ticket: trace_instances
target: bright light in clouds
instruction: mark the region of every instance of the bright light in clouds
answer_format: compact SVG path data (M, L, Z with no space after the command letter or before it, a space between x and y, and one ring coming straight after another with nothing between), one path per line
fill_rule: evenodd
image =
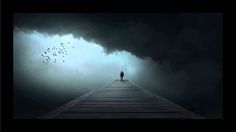
M156 66L149 65L155 63L150 60L143 60L137 57L126 51L117 51L109 54L105 53L104 48L96 43L89 42L82 38L74 38L73 34L62 35L64 36L42 34L35 31L29 33L16 30L14 32L14 79L17 80L22 79L22 73L33 81L39 84L48 84L49 87L56 88L62 90L66 88L72 90L78 89L81 87L85 88L90 87L94 87L98 88L107 83L116 79L119 79L119 74L122 69L125 74L125 79L134 80L139 77L142 73L144 74L140 76L145 76L146 68L147 70L149 66L149 72L153 72L151 68ZM65 47L67 51L68 55L64 57L60 56L56 57L57 61L56 63L50 62L47 64L42 63L44 58L40 55L49 48L56 47L60 47L60 43L65 43ZM65 59L65 62L61 61ZM95 83L95 86L91 85Z

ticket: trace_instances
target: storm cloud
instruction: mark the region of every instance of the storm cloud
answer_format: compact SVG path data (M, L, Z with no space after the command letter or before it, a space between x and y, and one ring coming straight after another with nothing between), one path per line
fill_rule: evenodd
M96 42L104 46L107 50L109 52L116 50L127 50L140 57L152 57L154 60L159 61L169 60L176 67L180 67L185 64L187 64L194 59L209 57L215 59L221 50L222 42L222 14L144 14L128 14L130 13L122 14L112 14L106 13L108 14L17 14L14 18L14 26L30 30L36 30L40 32L51 34L66 34L71 33L78 37L82 36L87 40Z
M52 35L59 34L57 35L73 34L76 39L82 37L87 41L97 43L103 47L108 55L116 51L126 51L131 53L139 58L144 59L151 58L154 62L153 67L160 67L163 74L160 75L160 70L153 70L152 77L148 77L151 81L144 80L139 82L146 88L203 115L214 118L222 116L222 79L223 57L222 53L223 43L223 14L219 13L82 13L60 14L29 14L14 14L14 30L20 30L29 33L36 31L43 34ZM155 83L157 80L159 83Z

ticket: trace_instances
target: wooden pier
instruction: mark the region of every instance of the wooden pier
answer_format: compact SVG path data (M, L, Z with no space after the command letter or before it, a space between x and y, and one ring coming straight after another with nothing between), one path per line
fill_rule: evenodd
M153 119L151 118L160 119L204 119L203 117L188 110L160 96L153 94L146 90L127 80L122 81L116 80L102 88L97 89L90 92L77 98L72 101L49 113L39 118L42 119Z

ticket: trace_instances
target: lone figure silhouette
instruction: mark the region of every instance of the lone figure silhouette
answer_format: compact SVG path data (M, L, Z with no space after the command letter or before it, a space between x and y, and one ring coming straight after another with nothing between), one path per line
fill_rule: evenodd
M125 72L121 71L120 74L121 81L123 81L124 73Z

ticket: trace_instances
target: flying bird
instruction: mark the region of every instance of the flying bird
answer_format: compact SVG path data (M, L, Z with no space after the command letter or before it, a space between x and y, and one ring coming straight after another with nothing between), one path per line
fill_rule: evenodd
M53 55L56 56L57 56L56 52L54 52Z
M47 59L50 60L50 57L49 56L45 56L49 58Z

